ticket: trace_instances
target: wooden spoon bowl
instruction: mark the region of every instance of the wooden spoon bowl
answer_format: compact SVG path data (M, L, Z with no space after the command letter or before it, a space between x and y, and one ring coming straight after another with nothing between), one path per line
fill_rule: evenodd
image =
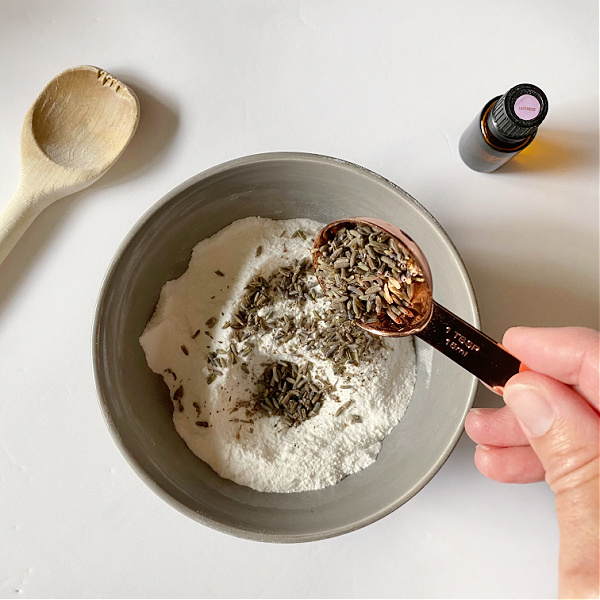
M54 201L89 186L103 175L121 155L135 132L139 119L139 103L133 91L105 71L91 66L79 66L65 71L53 79L42 91L25 116L21 137L21 174L17 191L0 215L0 264L37 215Z

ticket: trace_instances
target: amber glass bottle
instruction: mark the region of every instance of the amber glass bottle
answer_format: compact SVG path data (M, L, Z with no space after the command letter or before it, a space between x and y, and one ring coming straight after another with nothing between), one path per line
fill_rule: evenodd
M465 164L474 170L482 172L493 172L530 144L536 135L538 127L547 115L548 107L547 97L541 89L531 84L524 83L511 88L506 94L494 98L488 102L464 132L459 141L459 153Z

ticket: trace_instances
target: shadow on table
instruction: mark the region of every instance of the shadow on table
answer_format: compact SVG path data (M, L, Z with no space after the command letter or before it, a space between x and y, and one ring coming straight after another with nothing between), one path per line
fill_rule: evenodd
M585 171L591 168L597 168L598 162L598 132L592 130L586 133L563 130L547 129L542 127L533 142L524 150L495 172L493 176L516 173L525 173L576 172Z
M140 119L136 133L122 155L111 169L97 182L88 188L58 201L42 212L17 244L10 254L0 266L0 311L10 298L39 255L64 225L66 218L78 202L84 201L88 192L102 190L117 185L156 167L160 163L173 140L179 124L179 118L177 109L171 100L162 96L162 92L153 89L135 75L114 70L115 76L127 83L135 91L140 103Z
M121 157L105 176L94 185L94 189L103 189L140 175L154 168L159 164L172 142L179 125L179 113L171 99L161 97L162 92L150 88L134 74L119 71L115 76L128 84L137 95L140 105L140 119L136 133Z

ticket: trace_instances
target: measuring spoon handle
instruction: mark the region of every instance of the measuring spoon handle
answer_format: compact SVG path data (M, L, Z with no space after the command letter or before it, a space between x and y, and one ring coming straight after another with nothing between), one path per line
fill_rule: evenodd
M485 385L497 394L502 395L505 383L514 375L527 369L519 360L505 350L495 341L451 312L434 301L432 317L427 326L415 335L429 344L475 376Z

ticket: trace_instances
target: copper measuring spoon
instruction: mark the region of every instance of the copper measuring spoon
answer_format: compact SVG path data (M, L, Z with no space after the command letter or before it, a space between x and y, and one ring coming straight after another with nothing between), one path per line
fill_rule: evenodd
M408 325L398 324L387 318L380 318L372 323L365 323L359 319L354 319L357 325L373 334L385 337L399 337L415 335L429 344L475 376L485 385L497 394L502 395L504 386L511 377L519 372L527 369L519 360L505 350L495 341L436 302L432 295L432 279L430 267L421 249L409 236L398 228L382 220L362 217L344 219L330 223L319 232L314 242L313 263L318 280L323 290L327 294L326 286L319 275L319 248L335 235L340 228L348 226L369 225L379 228L392 237L409 252L422 273L424 282L416 284L413 299L413 303L420 307L420 311Z

